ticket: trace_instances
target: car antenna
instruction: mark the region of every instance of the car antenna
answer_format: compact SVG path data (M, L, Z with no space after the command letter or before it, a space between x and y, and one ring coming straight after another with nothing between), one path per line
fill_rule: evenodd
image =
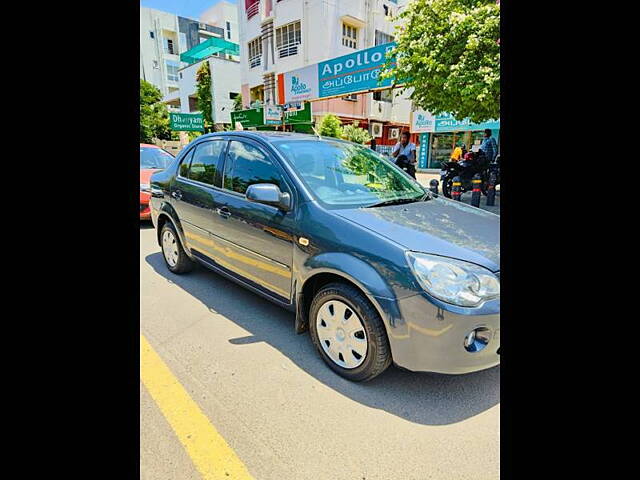
M319 138L317 139L321 139L321 135L320 134L314 126L311 126L312 129L317 136Z

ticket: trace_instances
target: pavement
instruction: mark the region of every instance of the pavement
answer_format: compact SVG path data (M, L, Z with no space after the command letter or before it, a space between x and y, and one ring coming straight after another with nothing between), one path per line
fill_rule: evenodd
M211 479L312 480L487 480L499 478L500 386L500 367L460 376L408 372L392 367L368 383L352 383L334 374L320 359L307 334L297 335L293 329L294 315L202 267L182 276L167 271L151 224L140 224L140 319L141 343L140 426L140 466L142 479Z
M481 195L479 208L495 214L500 215L500 186L498 185L496 189L495 205L491 206L487 206L486 203L487 198L485 195ZM431 180L435 179L440 182L440 173L428 173L416 172L416 179L424 186L428 188ZM466 192L461 195L461 200L463 203L470 204L471 202L472 192ZM441 186L439 186L439 192L442 192Z

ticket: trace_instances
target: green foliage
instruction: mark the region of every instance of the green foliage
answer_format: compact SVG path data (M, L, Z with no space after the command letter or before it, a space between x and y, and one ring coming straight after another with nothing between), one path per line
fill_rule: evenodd
M150 83L140 79L140 143L152 143L154 138L169 140L171 137L171 132L169 128L169 116L167 106L160 102L162 98L160 90Z
M233 107L233 111L238 111L243 110L243 103L242 95L240 94L238 94L234 100Z
M389 57L396 55L397 62L395 66L387 65L383 78L395 77L395 83L405 83L405 89L413 87L412 99L415 105L434 114L450 113L459 120L469 117L471 121L476 123L500 118L500 5L494 0L413 0L399 16L401 24L395 28L397 47L390 52Z
M327 114L321 119L319 131L320 135L325 136L331 137L340 138L342 131L341 122L339 118L335 115L331 114Z
M190 142L194 140L203 134L203 132L197 131L187 131L188 138Z
M341 138L355 143L364 144L370 141L372 138L368 132L368 131L362 128L358 127L357 121L352 125L347 125L342 128L342 133Z
M202 112L203 116L205 129L213 126L212 109L212 83L209 62L205 60L196 73L196 93L198 109Z

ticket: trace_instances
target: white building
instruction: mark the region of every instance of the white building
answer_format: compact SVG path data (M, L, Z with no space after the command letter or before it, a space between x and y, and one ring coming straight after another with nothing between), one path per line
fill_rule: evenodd
M212 84L212 116L214 123L219 127L231 123L230 112L232 111L235 97L240 94L240 61L217 56L210 56L204 60L193 64L181 69L179 73L180 109L182 113L192 113L200 111L196 102L196 74L203 62L208 62L211 74Z
M394 21L399 9L407 1L389 0L239 0L237 5L240 22L240 46L242 70L242 88L243 102L246 107L255 100L277 103L277 75L283 73L358 50L393 41ZM345 122L357 121L362 128L369 128L372 121L383 124L382 137L376 138L377 144L395 144L399 128L407 128L409 124L411 103L407 98L387 90L313 102L313 113L316 118L327 113L335 113Z
M238 51L234 56L228 47L237 46L239 38L238 15L236 5L223 0L203 12L198 20L181 17L173 14L145 7L140 7L140 78L144 79L158 87L163 95L163 101L172 111L191 112L198 111L195 100L195 75L202 62L209 61L212 78L213 117L216 124L230 124L230 112L234 97L240 93L240 69Z

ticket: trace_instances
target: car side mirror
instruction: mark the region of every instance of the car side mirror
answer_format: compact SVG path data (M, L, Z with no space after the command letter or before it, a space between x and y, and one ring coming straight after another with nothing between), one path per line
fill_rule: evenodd
M277 185L273 184L262 183L260 184L254 184L249 186L246 192L246 198L250 201L273 206L284 211L289 211L291 207L291 198L289 193L282 192Z

